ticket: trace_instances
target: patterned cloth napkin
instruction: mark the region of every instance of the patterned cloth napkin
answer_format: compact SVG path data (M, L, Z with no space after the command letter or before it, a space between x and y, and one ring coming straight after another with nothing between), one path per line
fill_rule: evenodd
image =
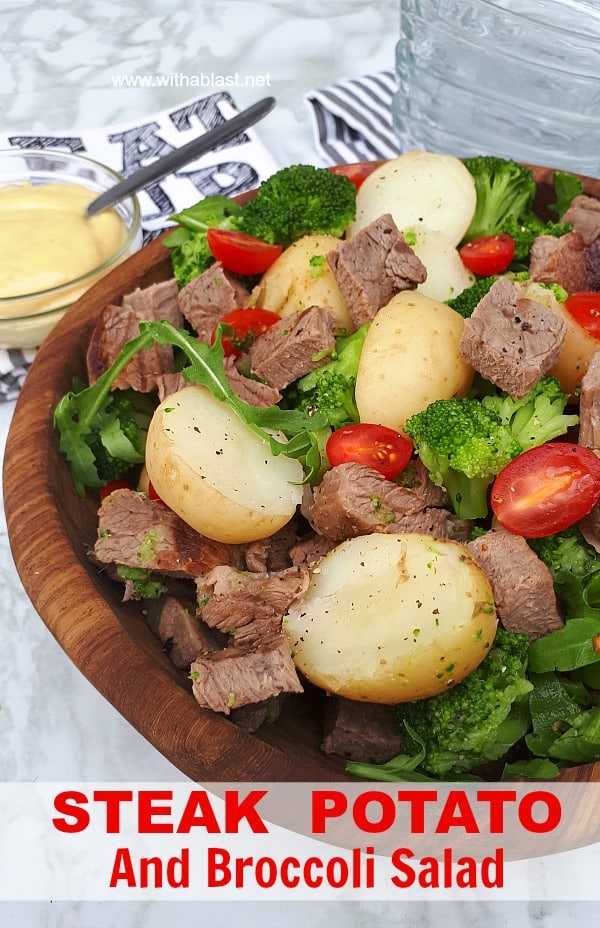
M345 80L308 94L306 99L314 121L315 143L325 163L334 164L394 157L401 153L394 131L391 112L392 97L396 90L396 81L393 71L387 70L373 74Z
M7 132L0 132L0 148L37 149L52 149L83 154L107 165L124 175L128 175L235 115L239 111L230 95L225 92L216 92L150 116L139 122L80 132L63 132L56 134L30 135ZM144 240L148 241L169 225L169 216L208 195L220 193L234 195L253 188L279 167L254 132L250 129L160 181L152 184L139 194ZM34 350L0 349L0 402L16 399L35 354Z
M142 124L132 124L87 132L37 136L0 133L0 147L51 148L83 153L110 166L126 175L186 142L198 132L198 126L206 130L238 111L228 93L220 92L190 102L147 118ZM391 104L396 85L393 71L382 71L375 74L347 79L307 94L306 101L313 124L316 149L326 164L348 163L396 156L401 152L392 125ZM149 240L168 224L168 215L211 193L236 194L253 187L279 167L250 129L221 148L139 194L143 218L144 238ZM35 352L0 349L0 401L12 400L17 397Z

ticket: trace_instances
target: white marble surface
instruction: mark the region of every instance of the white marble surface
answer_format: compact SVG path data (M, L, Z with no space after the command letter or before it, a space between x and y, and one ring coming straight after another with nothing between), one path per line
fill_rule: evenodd
M128 89L113 86L114 74L270 74L270 91L278 100L278 107L258 133L280 164L303 160L318 163L304 93L344 77L392 66L397 29L397 0L367 4L360 0L286 0L193 0L182 6L152 0L87 0L36 2L32 0L3 0L1 11L0 116L2 129L29 132L105 126L145 115L198 94L186 84ZM55 643L27 600L13 565L3 516L0 525L0 610L4 632L0 660L0 781L153 781L181 779L181 774L125 722L87 682ZM532 926L550 928L595 922L597 906L550 903L407 905L340 903L305 905L204 905L151 903L63 905L49 902L42 904L0 904L0 924L21 928L138 928L157 928L175 923L233 925L240 919L252 926L289 925L399 926L403 928L449 926ZM14 404L0 405L0 439L3 448ZM242 106L258 97L254 88L237 88L232 93Z

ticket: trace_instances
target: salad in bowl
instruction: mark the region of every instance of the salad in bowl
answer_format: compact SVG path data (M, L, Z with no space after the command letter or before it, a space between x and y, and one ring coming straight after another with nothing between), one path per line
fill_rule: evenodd
M173 273L99 309L86 353L87 383L77 382L56 404L52 419L78 495L98 501L97 536L88 556L127 602L139 603L149 627L187 680L198 706L247 731L262 731L306 697L319 706L322 751L343 759L347 773L361 778L408 780L560 776L565 767L600 761L600 458L600 324L600 201L585 192L580 177L551 171L551 202L541 205L532 169L491 155L468 159L411 151L385 163L332 169L295 165L275 173L244 203L211 196L175 217L178 226L165 237Z

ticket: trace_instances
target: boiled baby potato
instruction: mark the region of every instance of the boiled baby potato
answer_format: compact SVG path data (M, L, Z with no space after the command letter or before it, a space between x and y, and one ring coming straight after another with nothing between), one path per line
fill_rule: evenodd
M203 386L189 386L167 397L155 411L149 427L146 450L146 466L150 480L159 497L187 523L208 538L227 543L242 543L268 537L291 520L302 497L303 468L297 460L272 454L268 442L249 429L226 404L216 399Z
M558 379L564 391L571 396L571 402L579 402L578 389L592 357L600 348L600 341L587 332L555 297L551 289L533 281L528 281L517 284L520 296L536 301L560 317L566 323L566 332L557 363L549 373Z
M443 232L453 245L457 245L463 237L474 215L476 204L476 193L473 177L460 159L449 155L419 151L411 151L383 164L369 175L358 190L356 219L349 225L348 234L352 236L385 213L390 213L399 229L424 227Z
M284 250L263 276L260 283L252 293L252 304L276 312L282 317L314 305L329 308L338 319L341 327L348 333L354 332L354 328L345 301L340 292L334 276L326 260L326 254L339 246L342 240L328 235L308 235L300 239Z
M452 541L415 533L365 535L345 541L319 561L305 594L292 605L284 620L284 628L297 667L310 681L329 692L354 700L390 704L426 698L444 691L467 676L484 659L495 636L497 622L489 581L464 546Z
M464 325L462 317L448 306L414 291L402 291L377 313L366 335L358 368L355 391L356 401L361 421L384 425L401 431L410 417L436 400L465 395L471 387L473 370L463 359L458 349Z
M421 227L418 229L403 231L404 236L427 270L426 280L417 287L418 292L439 301L444 302L458 295L474 283L475 278L467 269L463 263L457 250L445 234L439 231Z

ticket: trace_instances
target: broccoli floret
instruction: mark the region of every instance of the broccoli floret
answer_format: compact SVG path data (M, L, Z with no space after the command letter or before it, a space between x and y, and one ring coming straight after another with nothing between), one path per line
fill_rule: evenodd
M407 736L403 746L405 753L381 765L355 762L346 764L346 772L363 778L393 781L459 777L503 757L530 729L528 698L533 686L526 677L529 641L527 635L507 632L499 627L492 645L482 662L464 680L437 696L396 706L394 714Z
M104 483L121 478L125 474L135 465L144 462L146 437L150 416L137 410L133 405L129 394L116 392L111 394L101 415L97 418L92 432L88 440L88 445L94 456L99 480Z
M240 205L221 194L207 197L191 207L168 217L179 224L178 228L165 238L164 244L171 249L171 259L174 275L181 288L205 271L215 260L207 243L207 232L209 228L233 229L237 228L242 209Z
M286 406L312 414L319 412L325 416L330 427L335 429L359 420L354 393L359 360L369 324L366 323L350 336L341 337L336 340L336 349L330 361L296 381L286 392L285 399Z
M508 426L524 451L547 442L566 433L569 428L578 424L580 418L575 414L565 415L564 411L569 398L556 378L546 375L520 400L514 399L504 392L483 397L481 401L484 407L497 413L504 424Z
M464 163L474 179L477 199L475 212L464 237L465 241L506 231L505 226L511 220L519 220L530 212L536 192L536 184L531 170L513 161L490 155L483 155L465 159Z
M573 230L572 224L555 221L543 221L530 210L520 218L512 215L502 222L498 228L498 232L508 234L513 238L515 245L513 264L528 264L531 248L535 238L541 235L560 237Z
M244 207L240 222L240 230L266 241L286 247L304 235L313 234L327 234L340 237L356 214L356 189L347 177L335 174L325 168L317 168L310 165L297 164L282 169L261 183L255 198Z
M456 514L463 519L485 518L487 512L487 490L500 470L521 452L521 446L508 426L504 424L497 413L483 406L481 401L470 397L437 400L409 419L404 429L412 438L417 452L434 483L445 488L449 495Z
M481 664L464 680L448 691L426 700L399 705L396 710L399 720L415 732L424 744L426 754L420 768L433 775L442 776L464 772L500 758L526 734L530 723L527 697L533 686L526 677L529 640L526 634L511 633L498 629L493 645Z
M550 570L555 590L566 618L600 617L600 556L592 546L586 541L578 528L574 525L560 532L538 539L528 539L528 543Z

